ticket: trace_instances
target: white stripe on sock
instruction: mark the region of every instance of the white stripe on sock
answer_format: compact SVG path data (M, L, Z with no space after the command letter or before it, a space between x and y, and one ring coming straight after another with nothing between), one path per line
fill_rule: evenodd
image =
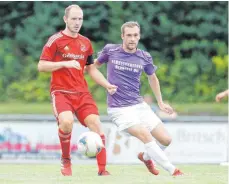
M159 141L156 141L157 145L164 151L168 146L166 146L162 145Z

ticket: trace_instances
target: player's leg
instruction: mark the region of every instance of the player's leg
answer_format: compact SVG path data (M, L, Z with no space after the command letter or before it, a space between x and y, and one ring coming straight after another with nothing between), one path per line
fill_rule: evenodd
M167 146L171 143L172 139L171 137L165 128L164 125L160 119L151 109L146 103L143 103L139 105L138 110L138 114L149 131L150 131L152 135L156 140L156 142L162 150L165 150Z
M72 174L71 166L70 149L71 134L72 132L74 118L73 117L72 108L69 104L69 100L66 95L63 94L58 92L59 93L53 93L52 96L52 100L53 110L57 120L59 129L58 130L58 134L60 142L62 154L61 161L61 173L65 176L71 176Z
M171 136L170 136L165 127L163 123L159 123L151 132L151 135L156 139L157 143L162 150L165 150L170 144L172 140ZM175 176L183 175L183 174L180 170L176 168L174 172L173 171L172 175Z
M85 93L80 96L80 103L76 113L76 115L81 124L89 128L90 130L99 134L103 142L103 143L105 147L105 136L103 131L102 130L101 124L98 113L98 109L90 93ZM106 148L104 147L96 157L97 161L98 169L98 175L110 175L108 171L106 171Z
M145 144L145 145L153 141L153 139L149 131L144 127L140 124L136 124L124 130L127 132L131 135L137 138ZM152 161L150 156L147 154L140 153L138 156L139 159L145 164L149 171L150 172L155 175L157 175L159 174L159 170L157 169ZM147 159L145 156L147 155Z
M160 149L160 150L164 150L171 142L171 137L168 133L164 126L164 125L161 121L156 115L150 108L147 104L143 103L138 106L138 111L136 112L139 116L143 122L143 124L148 130L151 134L156 140L156 143L155 141L152 143L148 145L148 150L146 154L144 154L146 159L150 159L148 158L150 157L156 161L163 167L173 175L181 175L182 173L171 164L168 159L164 152L163 153L165 161L164 166L154 158L153 154L158 154L160 151L158 153L154 153L153 149L158 149L153 145L157 144L157 148L159 145ZM165 165L168 165L168 168L166 168L167 166Z
M147 128L150 130L151 130L151 134L155 139L158 146L164 151L170 144L172 139L170 135L169 135L162 122L159 122L156 126L155 128L149 128L149 124ZM151 159L149 155L145 152L146 153L141 153L139 154L140 156L143 155L144 159L147 160Z
M101 123L99 119L99 116L94 114L89 114L84 120L84 122L90 130L99 134L102 140L104 145L105 145L105 136L103 131L102 130ZM106 171L106 148L104 147L101 151L96 157L98 166L98 174L101 175L109 175L109 173L110 172Z
M172 140L172 139L165 127L163 123L161 122L151 131L151 135L155 138L157 143L162 150L165 150L170 144Z
M74 118L73 117L73 113L70 111L63 111L58 115L59 129L58 135L59 135L62 151L62 158L67 159L65 158L70 159L70 147L71 135L73 127Z
M127 132L136 137L140 140L145 144L145 148L147 153L151 159L153 159L166 170L171 174L173 174L176 168L170 162L165 154L156 143L152 136L148 130L148 129L144 127L141 125L135 125L127 129ZM156 171L152 173L157 175L160 172ZM144 161L148 161L146 160L144 159Z

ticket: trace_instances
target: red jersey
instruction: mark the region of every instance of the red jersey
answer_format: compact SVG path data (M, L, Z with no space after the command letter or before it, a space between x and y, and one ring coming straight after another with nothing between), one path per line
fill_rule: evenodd
M50 87L51 92L55 91L76 92L89 92L87 83L84 77L84 68L86 64L88 56L92 55L93 51L91 43L89 39L79 34L76 38L71 37L66 35L61 32L57 33L50 37L43 49L40 59L41 60L56 62L75 60L79 62L81 66L82 70L78 70L74 68L62 68L58 70L52 72L52 75Z

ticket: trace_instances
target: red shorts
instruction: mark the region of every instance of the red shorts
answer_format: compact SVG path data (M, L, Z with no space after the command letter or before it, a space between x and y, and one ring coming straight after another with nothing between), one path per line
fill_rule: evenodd
M84 126L86 126L85 122L84 121L87 116L91 114L94 114L99 115L97 106L92 96L89 92L79 93L65 93L57 91L52 93L52 98L53 110L56 117L57 118L60 113L66 111L72 111L73 114L75 114L80 123Z

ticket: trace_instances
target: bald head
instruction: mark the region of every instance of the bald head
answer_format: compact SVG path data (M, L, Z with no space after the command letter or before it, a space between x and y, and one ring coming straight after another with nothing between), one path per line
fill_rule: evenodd
M81 8L77 5L72 5L68 6L65 10L64 21L66 24L66 32L67 32L72 35L77 35L81 28L83 21L83 12Z
M76 12L84 14L83 13L83 12L81 8L79 7L81 6L76 5L72 5L68 6L65 10L65 15L63 16L68 17L71 12Z

